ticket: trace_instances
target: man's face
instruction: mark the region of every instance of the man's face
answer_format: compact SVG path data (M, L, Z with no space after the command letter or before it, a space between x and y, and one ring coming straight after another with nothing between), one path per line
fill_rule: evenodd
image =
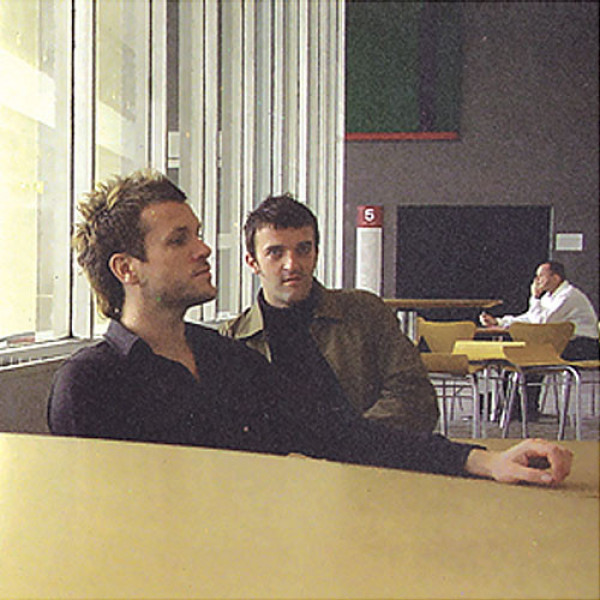
M146 261L136 261L136 271L143 295L149 302L160 303L164 306L185 309L214 299L217 291L211 282L211 272L208 260L212 250L200 238L200 223L190 207L186 203L168 201L146 207L141 214L142 226L146 229L145 241Z
M245 255L247 263L260 278L265 299L270 305L280 308L286 308L307 298L312 286L312 278L318 255L316 247L313 228L309 226L298 228L276 229L268 225L257 231L255 237L255 258L249 254Z
M539 266L536 272L535 278L534 280L537 287L541 292L552 292L560 285L561 281L560 277L552 272L548 264L544 263Z

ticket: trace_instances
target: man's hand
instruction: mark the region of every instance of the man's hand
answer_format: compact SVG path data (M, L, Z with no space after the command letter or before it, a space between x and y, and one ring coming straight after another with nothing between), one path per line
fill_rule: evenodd
M539 281L536 277L532 282L530 288L530 292L532 296L539 299L546 291L544 284Z
M483 311L480 315L480 321L482 325L486 327L490 327L497 326L498 324L498 320L494 317L488 313L484 312Z
M540 439L528 439L502 452L487 451L475 449L470 453L465 466L466 471L472 474L491 478L504 483L511 483L526 482L541 485L558 485L569 475L573 456L571 451L555 443Z

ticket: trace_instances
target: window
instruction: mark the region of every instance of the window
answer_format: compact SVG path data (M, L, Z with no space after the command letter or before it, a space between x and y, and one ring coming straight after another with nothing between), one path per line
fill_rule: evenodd
M344 113L343 70L344 3L327 0L288 2L269 0L258 2L221 2L199 0L171 5L171 17L179 23L177 31L180 52L177 113L169 116L170 138L179 140L177 159L179 166L172 171L193 200L205 225L207 242L212 246L219 294L216 301L191 314L197 318L220 319L236 314L253 301L255 283L245 265L241 225L247 213L268 195L289 192L310 206L318 216L323 238L317 274L328 285L341 285L341 227Z
M126 174L149 163L149 91L148 80L149 72L150 42L148 31L149 3L126 0L111 0L107 2L97 2L96 9L95 90L94 99L95 123L94 146L94 168L96 180L104 180L116 174ZM94 335L106 330L107 320L95 310Z
M69 219L70 107L70 26L71 12L69 3L60 0L41 2L0 2L0 145L0 185L3 192L1 198L0 243L0 340L18 342L56 338L67 335L69 328Z
M149 165L166 171L186 192L205 225L206 239L213 249L213 270L221 287L216 301L189 313L192 319L217 319L236 313L253 301L253 278L244 265L240 224L248 211L269 194L290 191L317 211L323 235L318 275L328 285L341 283L341 203L343 146L343 1L285 2L266 0L260 2L135 0L11 0L0 2L0 182L2 186L0 232L0 364L20 351L44 358L39 345L14 348L32 342L95 338L107 325L96 313L90 289L70 251L71 224L77 219L76 202L96 181Z

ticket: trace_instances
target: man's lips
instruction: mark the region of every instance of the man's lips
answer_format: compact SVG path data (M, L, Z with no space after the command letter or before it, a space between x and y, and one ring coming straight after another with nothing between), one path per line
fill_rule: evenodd
M211 273L211 269L209 265L201 269L197 270L193 273L193 276L196 277L204 275L210 275Z
M302 282L304 278L302 276L298 275L297 276L293 276L283 279L283 284L296 284Z

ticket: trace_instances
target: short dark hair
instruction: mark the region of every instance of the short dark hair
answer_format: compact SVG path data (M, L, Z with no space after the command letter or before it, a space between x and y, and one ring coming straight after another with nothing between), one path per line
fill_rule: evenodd
M255 237L258 230L268 226L278 229L292 228L297 229L309 226L313 228L315 244L317 251L319 244L319 233L317 219L308 207L294 198L291 194L287 193L282 195L267 197L258 207L248 214L244 227L246 250L252 257L256 259L255 246Z
M148 169L137 171L126 177L119 177L97 184L94 190L87 194L78 207L83 219L77 226L73 238L73 245L76 250L78 263L83 269L96 295L100 312L109 318L120 319L124 298L124 291L121 283L115 276L109 266L110 257L116 253L125 252L141 260L146 260L144 239L147 232L143 228L140 219L142 211L149 205L172 201L184 203L187 199L186 195L162 173Z
M561 262L555 261L546 261L549 266L550 272L554 274L559 276L561 280L566 280L566 271L564 266Z

